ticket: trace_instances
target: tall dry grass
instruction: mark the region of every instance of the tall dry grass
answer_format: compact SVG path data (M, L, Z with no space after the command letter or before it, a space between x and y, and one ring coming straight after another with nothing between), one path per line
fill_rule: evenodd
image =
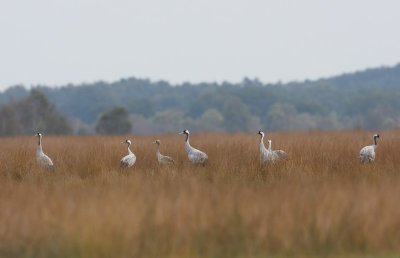
M2 138L0 148L0 257L338 257L362 257L366 255L386 257L396 257L400 252L400 132L384 132L378 149L376 163L368 165L359 164L358 157L360 147L371 143L371 133L361 132L329 133L281 133L267 134L267 138L272 138L274 148L284 149L290 155L286 161L262 167L258 162L258 146L259 138L258 134L193 134L191 144L206 152L210 159L206 167L194 167L188 161L183 146L184 136L173 135L133 137L133 148L138 160L132 169L119 170L119 159L127 153L125 145L121 144L124 137L43 137L44 150L54 161L56 167L55 174L40 170L35 164L35 137ZM150 143L158 137L162 141L161 152L175 158L177 166L159 167L155 157L156 146Z

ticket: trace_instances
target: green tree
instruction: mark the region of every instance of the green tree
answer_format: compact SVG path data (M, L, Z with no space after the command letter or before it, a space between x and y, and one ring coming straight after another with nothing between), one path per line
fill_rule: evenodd
M251 115L250 111L246 105L242 103L240 99L235 97L227 99L224 104L222 113L224 120L225 129L229 132L247 131L250 129Z
M0 112L0 134L3 135L9 135L7 136L13 135L17 135L22 133L22 129L21 125L17 119L16 112L16 111L13 104L6 104L1 107Z
M198 126L200 130L209 131L221 131L223 130L223 126L224 118L221 113L217 110L213 108L206 110L202 115L199 120Z
M0 121L6 125L1 128L1 135L31 134L38 131L47 133L48 134L68 134L72 133L72 130L68 123L67 118L58 112L53 104L49 102L47 96L39 90L33 89L28 97L17 102L13 102L2 106L0 113Z
M148 99L141 99L133 101L129 104L129 111L132 113L141 115L147 118L153 116L155 112L154 111L153 103Z
M68 124L67 118L56 111L54 104L50 103L50 102L45 94L37 89L32 89L27 99L21 101L17 107L19 110L20 121L25 128L32 128L24 132L28 134L33 130L45 132L49 134L70 134L72 131L71 127Z
M97 133L102 134L126 134L131 132L132 124L129 118L129 114L125 107L115 107L110 110L103 113L100 117L98 121L95 129Z
M167 111L157 112L155 115L151 120L154 129L156 133L160 133L165 132L174 133L184 130L181 128L193 128L194 123L191 119L184 116L183 112L176 110L165 110Z

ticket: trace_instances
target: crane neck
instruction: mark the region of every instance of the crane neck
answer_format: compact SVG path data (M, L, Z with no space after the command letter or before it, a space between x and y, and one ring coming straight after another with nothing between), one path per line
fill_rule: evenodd
M188 137L185 142L185 149L188 154L192 149L192 148L189 142Z
M36 153L38 154L43 153L42 146L40 145L38 145L36 149Z
M157 159L160 159L162 156L160 152L159 148L157 148L156 155Z
M264 135L261 135L260 144L259 143L260 147L260 150L265 150L266 149L264 143Z
M128 148L127 146L128 152L129 154L133 154L133 153L130 148L130 145L132 144L128 144Z
M270 151L272 151L272 145L271 147L272 143L270 140L268 146L269 146L268 149Z
M377 146L377 137L374 137L374 145Z
M43 137L39 136L38 138L37 153L43 153L42 146L42 140L41 142L42 139L41 138Z

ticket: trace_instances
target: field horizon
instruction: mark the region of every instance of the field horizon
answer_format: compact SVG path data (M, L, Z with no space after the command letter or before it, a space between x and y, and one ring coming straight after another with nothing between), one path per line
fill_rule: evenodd
M361 164L358 158L361 147L373 144L371 131L316 132L292 132L266 133L265 139L273 139L273 149L284 149L289 155L287 159L268 165L259 165L259 135L246 133L229 134L223 133L192 133L190 140L191 145L209 154L209 161L205 167L191 165L184 149L184 136L176 134L144 136L43 136L43 151L53 159L55 171L49 172L39 168L35 161L36 138L32 136L1 138L0 165L0 257L237 257L397 257L400 253L400 176L400 131L379 131L381 137L375 162L371 164ZM126 139L133 140L131 148L138 159L132 168L119 169L119 161L127 152L126 144L120 143ZM161 140L160 153L173 157L177 163L173 166L160 166L156 159L156 138Z

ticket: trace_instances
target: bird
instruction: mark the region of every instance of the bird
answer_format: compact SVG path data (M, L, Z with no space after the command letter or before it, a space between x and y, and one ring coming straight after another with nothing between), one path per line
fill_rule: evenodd
M272 140L270 139L268 140L269 146L268 150L274 153L279 157L277 158L286 158L288 156L286 152L282 150L272 150Z
M53 170L54 169L54 165L52 160L43 152L42 145L42 134L37 132L36 137L38 137L38 145L36 151L36 155L37 163L43 168L45 168L49 170Z
M123 168L128 168L134 165L136 160L136 157L134 153L130 150L130 145L133 143L128 139L121 143L126 143L128 146L128 155L124 156L120 161L120 167Z
M202 165L204 166L208 159L208 158L207 154L197 149L192 147L189 142L189 137L190 133L189 130L185 129L185 130L179 133L180 134L184 134L186 135L185 144L185 149L188 155L188 158L193 164L198 165Z
M159 164L163 165L168 164L175 164L175 162L171 157L163 155L160 152L160 144L161 144L160 140L157 140L152 143L157 144L157 147L156 156Z
M278 159L280 159L279 158L278 154L275 153L266 148L264 144L264 136L265 136L264 132L260 130L258 133L261 137L259 145L260 157L260 163L265 163L272 162Z
M379 134L374 134L373 136L374 144L372 145L367 146L363 147L360 151L360 157L359 155L360 160L362 163L367 162L367 161L371 163L372 162L375 160L375 155L376 157L375 151L378 146L377 143L377 139L381 139L380 138Z

